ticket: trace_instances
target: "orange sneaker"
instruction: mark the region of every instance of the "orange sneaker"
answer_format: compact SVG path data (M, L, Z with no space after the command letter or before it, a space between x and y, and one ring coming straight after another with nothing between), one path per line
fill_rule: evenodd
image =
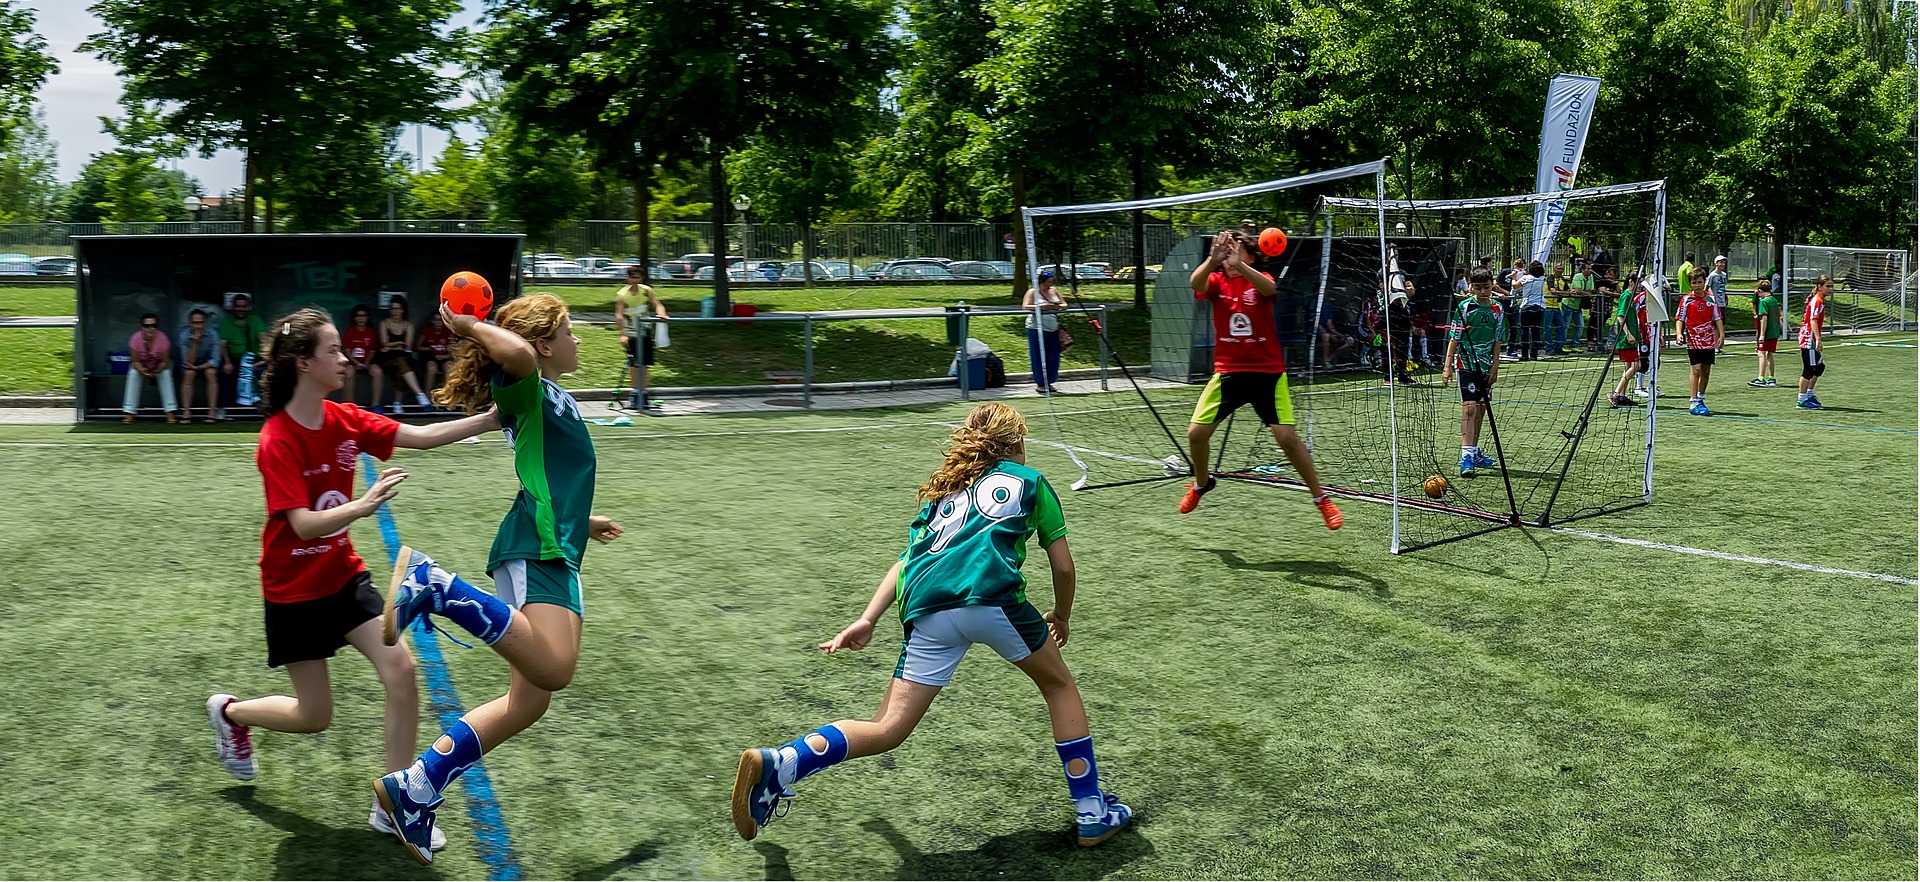
M1202 496L1214 488L1217 482L1211 479L1204 487L1188 484L1186 493L1178 506L1178 512L1182 514L1190 513L1197 508Z
M1333 530L1339 530L1343 523L1343 516L1330 496L1324 496L1314 502L1322 515L1328 529Z

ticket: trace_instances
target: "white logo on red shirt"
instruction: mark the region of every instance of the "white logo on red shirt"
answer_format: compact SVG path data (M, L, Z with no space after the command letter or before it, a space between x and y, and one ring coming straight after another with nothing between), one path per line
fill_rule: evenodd
M349 500L345 494L337 490L328 490L320 495L315 501L312 507L312 511L325 511L346 504ZM348 531L348 527L344 526L342 528L327 535L330 537L340 535ZM342 447L355 443L351 441Z
M350 439L340 443L336 450L336 461L343 466L352 466L359 451L357 440Z

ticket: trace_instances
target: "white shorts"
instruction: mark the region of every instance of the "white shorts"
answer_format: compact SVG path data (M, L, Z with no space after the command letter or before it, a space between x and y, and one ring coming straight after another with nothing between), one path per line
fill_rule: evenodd
M984 643L1010 663L1022 662L1043 644L1048 634L1046 623L1031 604L1023 603L1014 606L969 606L938 611L921 616L910 623L894 677L921 684L939 687L949 685L957 666L974 643Z
M548 603L565 607L584 617L582 592L577 572L563 561L511 559L489 573L495 584L495 595L517 611L530 602Z

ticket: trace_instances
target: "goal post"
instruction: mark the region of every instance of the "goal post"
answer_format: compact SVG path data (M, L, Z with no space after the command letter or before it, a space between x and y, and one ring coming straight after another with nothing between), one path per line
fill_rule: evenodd
M1910 270L1907 251L1896 249L1879 249L1805 245L1785 245L1782 273L1784 318L1791 321L1800 316L1819 276L1826 275L1834 281L1828 308L1829 315L1823 330L1859 333L1906 330L1915 326L1915 305L1912 301L1907 280Z

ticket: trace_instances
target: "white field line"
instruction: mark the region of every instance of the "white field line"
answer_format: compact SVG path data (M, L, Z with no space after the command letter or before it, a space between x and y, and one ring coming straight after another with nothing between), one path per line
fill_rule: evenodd
M1920 585L1920 580L1895 575L1820 566L1791 561L1772 559L1617 536L1563 527L1552 527L1554 532L1614 543L1661 550L1682 554L1819 573L1883 581L1908 585Z

